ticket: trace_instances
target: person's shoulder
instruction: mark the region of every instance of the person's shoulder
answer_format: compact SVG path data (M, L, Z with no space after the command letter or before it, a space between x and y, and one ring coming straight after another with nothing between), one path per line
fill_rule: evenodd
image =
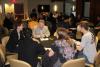
M33 43L40 44L40 41L38 39L34 38L31 39L35 42Z
M45 25L44 28L47 29L49 27Z
M92 35L92 34L93 33L89 32L85 35L88 37Z
M17 32L17 30L16 29L12 29L11 32L12 33Z
M82 40L83 38L86 42L87 39L87 41L92 37L92 33L90 32L86 33L84 36L83 34Z

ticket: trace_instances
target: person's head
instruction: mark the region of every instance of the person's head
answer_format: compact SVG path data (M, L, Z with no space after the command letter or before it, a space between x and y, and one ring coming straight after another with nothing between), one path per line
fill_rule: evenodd
M17 29L21 31L22 29L23 31L23 22L21 20L17 20L15 25L15 29Z
M57 30L58 38L59 39L63 39L68 40L69 38L68 31L64 28L60 28Z
M64 19L65 24L66 23L69 22L69 16L65 16Z
M32 35L32 30L28 28L24 28L23 30L23 34L25 38L28 37L30 37L31 39Z
M39 27L42 28L45 26L45 21L40 19L39 22Z
M81 31L80 32L84 33L84 32L89 30L89 26L88 21L81 21L77 26L77 31Z
M34 21L29 21L28 24L28 28L30 28L32 30L36 29L38 25L38 22Z

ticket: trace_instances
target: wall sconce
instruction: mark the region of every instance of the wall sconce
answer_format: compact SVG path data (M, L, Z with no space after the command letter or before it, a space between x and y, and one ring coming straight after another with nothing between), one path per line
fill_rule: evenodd
M55 4L53 8L53 9L56 13L58 10L58 6Z
M2 5L0 5L0 15L2 12Z
M13 12L14 14L14 4L9 4L5 3L5 13L9 13Z
M75 11L76 8L74 4L72 7L72 11Z
M41 6L42 11L44 8L44 6Z

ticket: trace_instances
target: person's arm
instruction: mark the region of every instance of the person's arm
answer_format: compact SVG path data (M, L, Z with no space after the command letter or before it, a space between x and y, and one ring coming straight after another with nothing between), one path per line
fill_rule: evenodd
M39 55L44 55L46 51L45 51L44 47L40 44L37 44L37 48Z
M51 49L50 47L48 55L50 57L52 57L56 54L54 53L58 53L59 52L57 47L54 43L51 45Z
M47 26L45 26L45 30L44 34L47 38L48 36L49 38L50 34L49 30Z
M87 35L87 36L82 37L80 44L79 42L75 42L77 43L76 48L80 51L84 49L86 47L90 45L88 44L90 44L92 39L91 35Z

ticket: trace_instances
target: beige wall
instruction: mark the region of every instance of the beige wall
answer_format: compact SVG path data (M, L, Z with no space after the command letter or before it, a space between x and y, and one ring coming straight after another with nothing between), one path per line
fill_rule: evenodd
M24 15L28 16L33 8L37 8L39 4L40 5L45 4L46 5L50 5L50 10L52 13L53 9L53 5L57 4L56 5L58 6L58 10L59 12L63 12L63 2L51 2L51 0L16 0L16 3L23 3L24 5ZM9 3L9 0L2 0L4 5L4 3ZM4 8L4 7L3 6L3 8Z

